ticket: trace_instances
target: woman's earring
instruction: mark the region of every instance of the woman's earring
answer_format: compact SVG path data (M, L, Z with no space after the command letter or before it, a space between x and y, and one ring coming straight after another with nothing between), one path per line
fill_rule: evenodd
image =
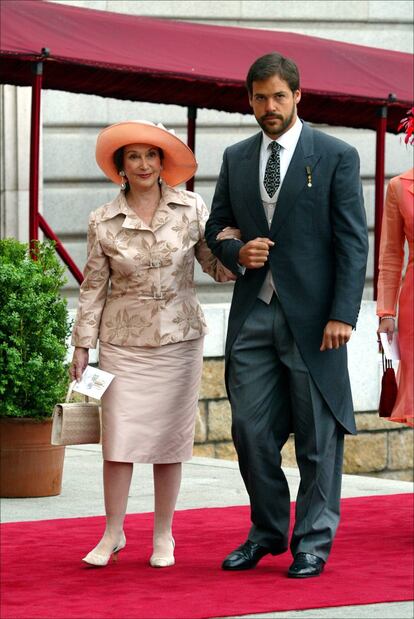
M125 190L127 185L126 184L125 176L126 176L124 171L122 169L119 173L120 176L122 177L121 190Z

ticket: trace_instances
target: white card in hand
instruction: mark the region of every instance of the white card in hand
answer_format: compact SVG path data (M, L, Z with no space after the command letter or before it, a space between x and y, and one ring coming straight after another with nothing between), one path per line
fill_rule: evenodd
M388 341L386 333L380 333L380 337L381 343L386 359L396 361L400 361L400 354L398 337L398 333L394 331L391 345Z
M85 370L80 381L74 384L73 390L80 393L99 400L110 384L114 377L114 375L108 372L92 367L88 365Z

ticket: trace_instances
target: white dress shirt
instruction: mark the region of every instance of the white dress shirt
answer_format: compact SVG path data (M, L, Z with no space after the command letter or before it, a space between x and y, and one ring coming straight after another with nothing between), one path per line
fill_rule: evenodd
M272 197L269 196L264 186L264 178L267 162L271 153L271 145L272 139L262 132L262 142L260 151L259 170L259 185L262 202L268 224L270 229L278 199L279 193L298 142L302 128L302 123L298 117L293 126L285 133L276 140L280 147L280 186ZM276 290L272 275L269 268L264 282L258 296L262 300L269 305L273 294Z

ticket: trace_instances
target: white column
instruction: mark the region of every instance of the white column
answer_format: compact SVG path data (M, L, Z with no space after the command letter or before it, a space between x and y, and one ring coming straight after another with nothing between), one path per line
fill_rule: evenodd
M30 149L31 92L31 87L17 87L9 85L0 85L0 207L1 211L0 220L0 237L13 237L23 242L28 242L29 214L29 183ZM42 211L42 173L40 172L39 193L39 210ZM42 171L42 156L40 162L40 171Z

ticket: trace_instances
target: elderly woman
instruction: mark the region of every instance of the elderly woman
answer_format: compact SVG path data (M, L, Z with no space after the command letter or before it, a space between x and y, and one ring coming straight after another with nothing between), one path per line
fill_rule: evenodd
M107 177L122 187L114 199L90 214L88 234L88 255L72 340L75 349L70 372L73 379L79 379L88 363L88 348L95 348L99 338L99 367L116 375L102 399L102 436L106 522L104 534L98 545L82 559L90 565L103 566L126 545L123 525L134 462L153 463L155 498L152 567L174 566L174 540L172 534L172 522L181 480L181 463L191 458L206 326L202 310L196 296L193 273L195 257L216 281L229 281L235 278L211 254L204 239L204 227L209 213L200 195L174 187L194 176L197 165L193 153L181 140L162 126L144 121L129 121L113 125L101 131L97 139L96 161ZM226 229L222 238L237 236L238 230Z

